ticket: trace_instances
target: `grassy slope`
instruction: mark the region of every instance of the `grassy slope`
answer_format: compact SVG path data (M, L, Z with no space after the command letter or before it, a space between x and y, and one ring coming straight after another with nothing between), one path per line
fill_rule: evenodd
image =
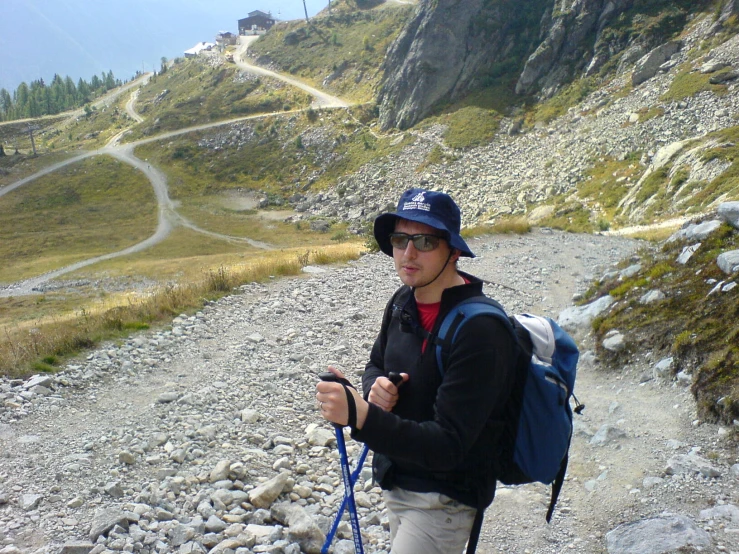
M44 153L36 157L30 156L23 154L15 155L11 154L4 157L0 157L0 187L12 184L41 170L49 166L74 156L74 152L63 152Z
M646 167L639 162L641 152L634 152L623 160L605 159L599 160L588 172L585 180L579 183L575 194L552 199L555 209L554 214L542 223L560 229L583 232L608 229L611 225L620 226L636 224L647 224L691 213L701 213L716 207L717 202L739 200L739 149L736 145L739 140L739 126L716 131L685 147L685 150L698 149L700 161L705 164L717 160L728 164L727 169L710 181L690 180L689 167L677 167L677 156L669 163L652 173L643 180L635 194L636 207L646 206L636 220L630 217L631 208L619 208L618 204L645 173Z
M381 77L378 71L388 47L400 31L414 8L410 6L388 5L380 9L342 9L340 3L329 17L325 12L323 16L312 19L309 26L303 21L289 22L276 26L250 48L250 52L263 61L269 60L283 71L291 73L318 85L322 85L335 94L360 102L372 101L374 88Z
M308 107L311 99L308 95L273 79L262 77L258 78L241 72L235 65L223 63L214 67L202 59L194 58L175 64L166 72L151 80L141 91L137 99L136 110L146 120L137 126L125 137L127 141L199 124L256 114L277 112Z
M156 201L148 181L139 173L123 163L104 157L98 157L66 167L53 175L46 176L13 191L0 198L0 258L7 260L0 268L0 281L10 282L35 275L70 264L76 261L125 248L150 236L156 228Z
M210 130L185 137L167 140L165 144L153 143L136 148L137 155L167 169L172 197L189 204L202 202L203 197L234 191L253 191L279 198L291 195L308 187L318 189L335 184L338 178L357 169L366 162L401 149L407 142L391 145L391 139L376 139L359 123L342 112L331 111L323 113L309 112L305 114L276 117L236 124L226 129Z

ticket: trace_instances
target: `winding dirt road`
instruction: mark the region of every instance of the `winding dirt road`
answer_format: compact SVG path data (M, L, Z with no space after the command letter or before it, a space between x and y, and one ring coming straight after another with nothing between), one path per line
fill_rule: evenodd
M0 197L43 176L50 174L68 165L99 155L109 155L143 172L153 187L158 202L158 225L154 234L141 242L119 251L81 261L65 267L0 288L0 297L24 296L37 293L36 289L42 284L60 276L99 262L143 251L163 241L175 227L182 226L211 237L232 242L245 243L257 248L268 250L273 248L269 244L247 238L220 234L199 227L178 213L169 196L166 175L162 172L134 155L134 150L137 146L189 133L248 120L278 115L284 116L304 110L293 110L248 116L176 130L120 146L120 140L127 130L122 131L113 137L105 147L78 155L52 165L18 181L0 189ZM241 37L242 41L238 51L237 64L244 71L275 78L306 91L315 98L312 107L329 108L347 108L349 104L338 98L327 94L290 77L244 62L242 58L249 46L257 37ZM145 121L135 110L135 103L139 88L132 92L125 110L136 124ZM99 102L109 101L135 85L141 86L148 82L148 74L129 84Z
M246 53L250 45L260 37L259 36L239 36L240 44L234 59L234 61L240 69L257 75L261 75L279 79L308 93L314 97L314 101L311 107L318 108L345 108L350 106L350 104L339 98L326 93L308 85L297 79L277 73L273 71L251 64L246 57Z

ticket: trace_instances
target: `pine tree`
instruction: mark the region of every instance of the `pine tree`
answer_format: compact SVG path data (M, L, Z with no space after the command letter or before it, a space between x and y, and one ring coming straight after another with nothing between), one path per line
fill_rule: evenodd
M78 105L88 103L90 100L90 86L87 82L80 78L77 84L78 97L77 98Z
M9 92L3 87L0 91L0 118L6 120L12 118L13 102Z
M30 117L29 107L30 92L28 86L25 82L22 82L15 91L14 98L14 103L16 110L16 117L19 118Z

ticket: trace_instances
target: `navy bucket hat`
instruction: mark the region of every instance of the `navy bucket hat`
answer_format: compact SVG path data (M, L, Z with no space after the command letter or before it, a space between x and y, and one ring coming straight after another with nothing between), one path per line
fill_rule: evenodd
M459 208L452 198L448 194L417 188L413 188L404 192L398 203L396 212L382 214L375 219L374 226L374 235L380 247L381 251L389 256L393 256L393 249L390 243L389 235L394 231L397 220L402 219L428 225L442 232L444 237L452 247L460 251L462 256L474 258L475 256L460 235L461 223L461 216Z

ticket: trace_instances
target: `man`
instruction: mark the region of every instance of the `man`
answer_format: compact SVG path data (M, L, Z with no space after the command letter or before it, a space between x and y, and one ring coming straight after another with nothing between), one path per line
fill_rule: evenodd
M323 418L342 425L351 424L354 438L366 443L373 451L373 476L383 489L390 525L392 554L462 553L477 515L492 502L496 483L491 466L491 454L498 446L506 405L514 385L515 348L503 324L491 316L479 316L464 326L448 351L443 376L437 365L434 338L446 313L462 300L482 295L482 281L457 269L459 256L475 257L460 235L460 210L447 194L411 188L401 196L396 212L380 215L374 223L374 234L382 252L393 257L396 271L403 284L387 305L379 335L374 343L363 379L364 397L337 382L319 382L316 396ZM397 387L387 378L390 372L400 373L404 381Z

